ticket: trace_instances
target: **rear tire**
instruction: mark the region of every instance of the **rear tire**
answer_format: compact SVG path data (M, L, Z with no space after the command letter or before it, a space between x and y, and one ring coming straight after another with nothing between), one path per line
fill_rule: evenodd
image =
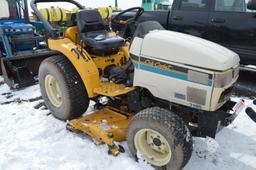
M189 130L181 118L167 110L158 107L154 107L143 110L133 117L133 118L129 124L127 132L127 141L129 149L132 155L136 160L141 159L146 161L154 167L159 169L174 170L180 170L186 165L190 158L192 153L193 148L193 144L192 137Z
M39 82L42 95L43 98L47 107L55 117L61 120L68 120L76 118L81 116L87 109L89 105L89 98L87 92L81 79L79 75L73 66L70 62L65 56L61 55L57 55L48 58L43 61L40 66L39 71Z

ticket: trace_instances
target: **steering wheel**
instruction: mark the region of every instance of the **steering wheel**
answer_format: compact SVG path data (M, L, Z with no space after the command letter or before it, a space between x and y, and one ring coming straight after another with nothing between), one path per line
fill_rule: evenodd
M123 35L121 35L122 37L127 38L129 37L132 31L136 31L132 29L135 29L136 25L136 23L141 15L144 13L144 9L140 7L134 7L125 10L119 13L115 16L113 17L111 21L113 25L117 25L120 29L120 27L123 28ZM134 16L130 18L130 16L127 20L123 20L122 17L125 14L130 12L134 12L135 10L136 12Z

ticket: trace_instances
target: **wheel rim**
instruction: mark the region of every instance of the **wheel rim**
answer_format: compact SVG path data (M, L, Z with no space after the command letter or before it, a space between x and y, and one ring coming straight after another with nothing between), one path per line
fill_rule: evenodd
M60 107L62 103L62 97L59 84L58 83L58 82L55 77L51 75L47 75L45 78L45 87L47 95L51 103L56 107Z
M171 148L165 137L158 132L154 130L150 129L143 129L139 131L136 134L134 139L135 147L137 151L143 159L144 159L149 163L155 166L162 167L160 166L165 166L171 159L172 155Z

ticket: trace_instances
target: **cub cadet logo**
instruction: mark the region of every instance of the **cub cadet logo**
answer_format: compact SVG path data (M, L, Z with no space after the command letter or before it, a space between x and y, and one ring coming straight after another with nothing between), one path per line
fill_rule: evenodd
M145 60L143 63L147 65L160 68L164 70L173 70L173 67L171 65L164 63L159 62L159 61Z

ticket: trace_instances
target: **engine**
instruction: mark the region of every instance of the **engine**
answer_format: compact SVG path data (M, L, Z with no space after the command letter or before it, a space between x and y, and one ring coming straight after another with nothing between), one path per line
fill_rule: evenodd
M9 39L12 46L13 52L15 52L25 50L31 50L36 47L36 42L34 38L34 30L32 25L30 24L22 23L6 22L1 26L5 34Z

